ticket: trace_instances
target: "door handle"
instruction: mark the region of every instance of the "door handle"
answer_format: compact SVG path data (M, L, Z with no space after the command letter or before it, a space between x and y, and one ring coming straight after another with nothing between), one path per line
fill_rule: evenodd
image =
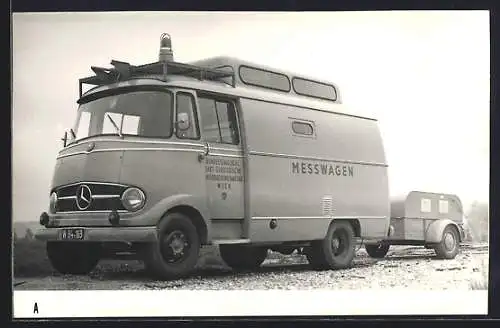
M200 162L204 160L207 155L208 155L210 150L209 145L208 143L205 143L204 147L204 151L199 153L198 156L198 161Z

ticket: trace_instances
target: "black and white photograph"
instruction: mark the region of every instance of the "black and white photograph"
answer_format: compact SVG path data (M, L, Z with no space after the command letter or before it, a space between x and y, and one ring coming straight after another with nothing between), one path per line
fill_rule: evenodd
M271 12L73 12L13 13L12 18L12 206L13 318L188 316L486 314L488 305L490 126L490 28L488 11L427 11Z

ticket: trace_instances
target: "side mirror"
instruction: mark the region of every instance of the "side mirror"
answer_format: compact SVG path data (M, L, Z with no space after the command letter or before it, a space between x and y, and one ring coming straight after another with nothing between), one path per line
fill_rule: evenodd
M67 134L67 130L66 132L65 130L63 138L60 139L63 141L63 147L64 149L67 145L68 138Z
M189 116L187 113L183 112L177 114L177 126L180 131L184 131L190 128L190 123Z

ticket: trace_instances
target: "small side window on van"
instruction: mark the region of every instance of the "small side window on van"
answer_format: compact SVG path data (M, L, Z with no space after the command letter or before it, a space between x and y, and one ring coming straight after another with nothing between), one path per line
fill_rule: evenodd
M176 134L178 138L185 139L199 139L198 126L196 118L196 113L194 99L191 94L183 93L177 93L176 100L177 117L176 122L177 125L176 130ZM181 117L182 122L178 121Z
M297 121L293 121L292 124L292 129L295 134L298 134L308 136L312 136L314 132L313 127L310 123L308 123Z

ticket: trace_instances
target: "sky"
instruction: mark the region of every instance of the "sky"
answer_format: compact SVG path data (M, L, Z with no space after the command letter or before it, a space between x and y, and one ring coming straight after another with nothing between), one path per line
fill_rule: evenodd
M90 65L108 67L112 59L126 61L137 65L157 61L161 32L171 34L175 60L185 62L218 55L227 55L302 74L332 81L338 85L346 108L354 113L374 116L379 120L389 166L389 178L391 194L414 190L454 193L461 198L466 208L473 201L489 202L489 130L490 82L489 15L487 11L400 11L380 12L238 13L234 12L114 13L13 13L13 104L12 108L13 214L13 221L37 221L41 212L47 210L49 190L57 154L62 145L60 139L66 129L72 127L76 115L79 78L91 75Z

